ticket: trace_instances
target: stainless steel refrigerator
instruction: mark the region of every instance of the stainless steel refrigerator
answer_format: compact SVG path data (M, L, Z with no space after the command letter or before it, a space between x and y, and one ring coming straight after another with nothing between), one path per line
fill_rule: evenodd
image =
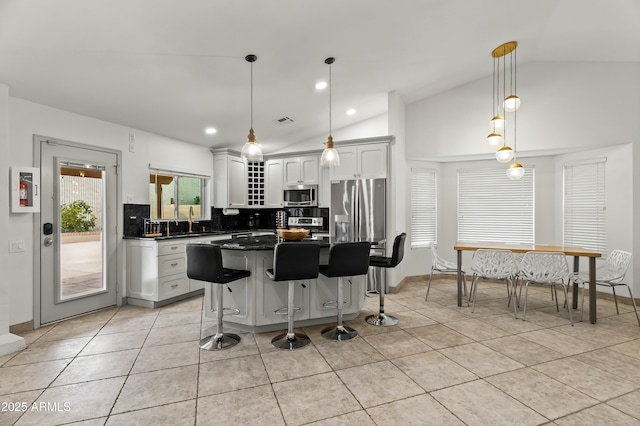
M337 241L368 241L372 243L371 255L380 256L385 256L386 230L386 179L363 179L359 180L348 180L331 183L331 229ZM366 289L367 293L379 292L385 279L383 268L370 268L367 278L367 284Z

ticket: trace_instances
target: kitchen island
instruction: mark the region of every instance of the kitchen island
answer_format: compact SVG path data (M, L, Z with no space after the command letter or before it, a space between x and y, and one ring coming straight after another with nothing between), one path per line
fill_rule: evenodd
M272 282L265 274L265 270L273 267L273 249L278 240L275 235L234 238L210 243L220 245L222 251L223 263L226 268L251 270L251 276L228 284L229 291L223 286L213 285L214 293L218 288L224 291L224 309L237 310L236 316L225 312L224 322L227 327L250 332L263 332L286 329L287 325L286 311L288 292L288 282ZM295 286L295 306L300 309L295 312L295 327L322 324L329 324L336 321L337 280L320 275L317 279L303 282L304 288L299 282ZM344 320L355 319L365 302L365 276L351 278L352 285L344 284ZM215 300L211 285L206 284L205 289L205 316L216 319ZM305 239L301 244L312 243L321 245L320 264L328 263L328 253L331 241L328 237L317 239Z

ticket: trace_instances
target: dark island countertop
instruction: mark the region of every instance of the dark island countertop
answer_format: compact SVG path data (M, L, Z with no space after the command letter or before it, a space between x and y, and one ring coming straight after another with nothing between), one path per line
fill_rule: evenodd
M229 240L214 241L210 244L219 245L222 249L237 250L272 250L276 244L282 241L277 235L263 235L261 236L254 236L236 237ZM317 238L306 238L299 242L300 244L309 243L313 243L318 244L322 247L329 247L332 241L329 237L319 237Z

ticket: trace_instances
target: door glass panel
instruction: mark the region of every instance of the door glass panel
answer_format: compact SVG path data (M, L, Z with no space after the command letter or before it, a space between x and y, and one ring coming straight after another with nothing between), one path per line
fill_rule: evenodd
M60 215L59 219L60 239L60 274L58 300L63 301L106 291L106 285L104 271L104 215L105 207L104 203L105 183L103 167L87 165L81 166L65 162L59 164L59 191Z

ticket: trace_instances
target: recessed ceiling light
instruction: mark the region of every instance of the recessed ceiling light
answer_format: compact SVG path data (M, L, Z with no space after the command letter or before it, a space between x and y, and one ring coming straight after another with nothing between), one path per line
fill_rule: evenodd
M350 110L349 108L346 112L347 115L354 115L356 112L356 110L352 108Z
M207 128L206 130L205 128L205 133L211 135L215 134L218 131L214 128Z
M322 90L326 88L327 86L327 82L323 81L316 83L315 88L318 90Z

